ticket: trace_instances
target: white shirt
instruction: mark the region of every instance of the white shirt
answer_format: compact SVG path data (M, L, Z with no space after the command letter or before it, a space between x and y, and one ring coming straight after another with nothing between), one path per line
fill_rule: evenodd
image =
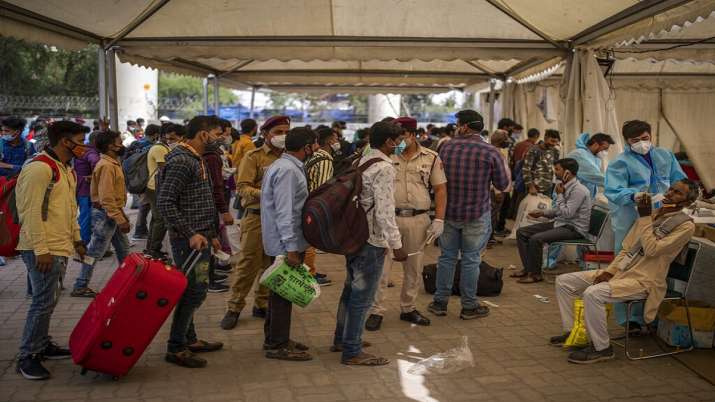
M367 161L378 157L387 163L378 162L369 167L363 174L363 186L361 196L361 204L367 214L368 225L370 232L368 243L376 247L395 249L402 249L401 236L395 218L394 184L395 178L395 172L392 159L377 149L371 149L361 157L359 165L363 165Z

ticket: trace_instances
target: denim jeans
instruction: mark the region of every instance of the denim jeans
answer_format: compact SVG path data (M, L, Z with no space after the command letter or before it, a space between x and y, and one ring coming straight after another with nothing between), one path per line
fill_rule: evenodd
M452 291L455 269L461 251L460 291L462 308L471 309L478 307L478 301L476 295L481 259L480 253L486 245L491 233L491 217L490 213L485 213L478 220L471 222L459 222L446 220L443 233L439 240L441 254L438 260L438 266L436 278L436 290L433 301L447 306Z
M150 202L151 216L152 216L149 227L149 237L146 244L146 250L151 254L160 254L167 231L166 223L158 212L156 200L156 192L153 190L147 190L146 195Z
M92 229L92 205L90 196L78 196L77 199L79 210L78 223L80 227L80 236L85 245L89 244L91 239Z
M108 216L104 210L92 208L92 233L91 240L87 248L87 255L95 259L95 264L107 251L111 242L115 250L118 263L121 264L129 252L129 242L126 235L120 231L116 222ZM76 280L74 287L76 289L88 287L92 276L94 264L82 264L81 270L80 274Z
M357 253L347 256L347 275L338 308L335 335L333 343L337 345L343 345L342 359L347 360L360 354L362 350L362 342L361 338L367 313L373 303L375 295L381 279L386 249L377 247L367 243Z
M21 251L21 256L26 266L32 286L32 301L28 311L20 347L19 360L34 354L40 353L48 346L50 339L48 332L52 314L60 294L59 281L66 271L67 257L54 256L51 270L45 273L39 272L36 268L36 257L33 251Z
M195 312L202 304L207 296L208 282L208 267L211 254L210 249L206 248L202 252L191 273L188 277L188 286L176 306L174 312L167 349L169 353L176 353L185 350L188 345L196 342L197 338L193 318ZM188 240L183 238L174 238L170 240L172 251L173 259L177 267L181 268L191 252Z

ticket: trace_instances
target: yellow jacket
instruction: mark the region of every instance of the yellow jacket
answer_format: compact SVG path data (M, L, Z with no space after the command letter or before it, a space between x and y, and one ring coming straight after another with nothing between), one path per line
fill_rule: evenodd
M236 175L238 175L238 169L240 165L241 161L248 151L252 150L256 148L254 144L249 135L242 134L239 138L233 145L233 153L231 157L232 166L237 169Z
M102 154L100 160L95 167L92 176L90 193L92 202L100 204L110 218L114 220L118 225L129 221L124 213L123 209L127 201L127 196L123 171L119 161L106 155Z
M41 214L43 202L46 190L52 179L52 169L44 162L33 162L26 165L21 171L16 188L16 203L21 225L20 235L17 250L26 251L34 251L35 255L49 254L56 256L68 257L74 254L74 242L80 240L80 232L77 220L76 179L71 167L54 158L45 152L41 153L55 160L60 174L59 180L50 192L49 199L47 220L43 222Z

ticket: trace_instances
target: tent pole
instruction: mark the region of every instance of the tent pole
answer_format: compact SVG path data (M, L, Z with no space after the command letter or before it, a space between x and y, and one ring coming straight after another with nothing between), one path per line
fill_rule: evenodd
M98 95L99 103L98 118L102 120L106 119L107 115L107 82L106 75L107 77L106 64L106 55L103 47L99 47L97 51L98 57Z
M203 113L204 115L208 115L209 102L208 99L208 78L204 78L203 81L202 85L203 89Z
M491 134L494 126L495 108L495 88L496 82L493 78L489 83L489 110L488 119L489 123L488 128Z
M106 53L106 64L108 68L108 103L107 101L108 112L110 119L110 126L112 130L119 131L118 118L117 84L115 48L110 48Z
M214 75L213 76L213 105L214 115L218 117L219 117L219 103L220 105L219 96L219 81L218 76Z
M253 119L254 117L254 109L255 101L256 87L254 86L252 86L251 96L250 103L250 109L249 118Z

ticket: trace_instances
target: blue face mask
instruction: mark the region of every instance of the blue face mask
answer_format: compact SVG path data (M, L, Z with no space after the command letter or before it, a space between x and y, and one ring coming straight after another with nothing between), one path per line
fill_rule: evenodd
M12 135L2 135L0 138L4 141L5 141L9 142L14 140L15 137Z
M407 147L405 140L402 140L395 148L395 155L399 156L400 155L402 154Z

